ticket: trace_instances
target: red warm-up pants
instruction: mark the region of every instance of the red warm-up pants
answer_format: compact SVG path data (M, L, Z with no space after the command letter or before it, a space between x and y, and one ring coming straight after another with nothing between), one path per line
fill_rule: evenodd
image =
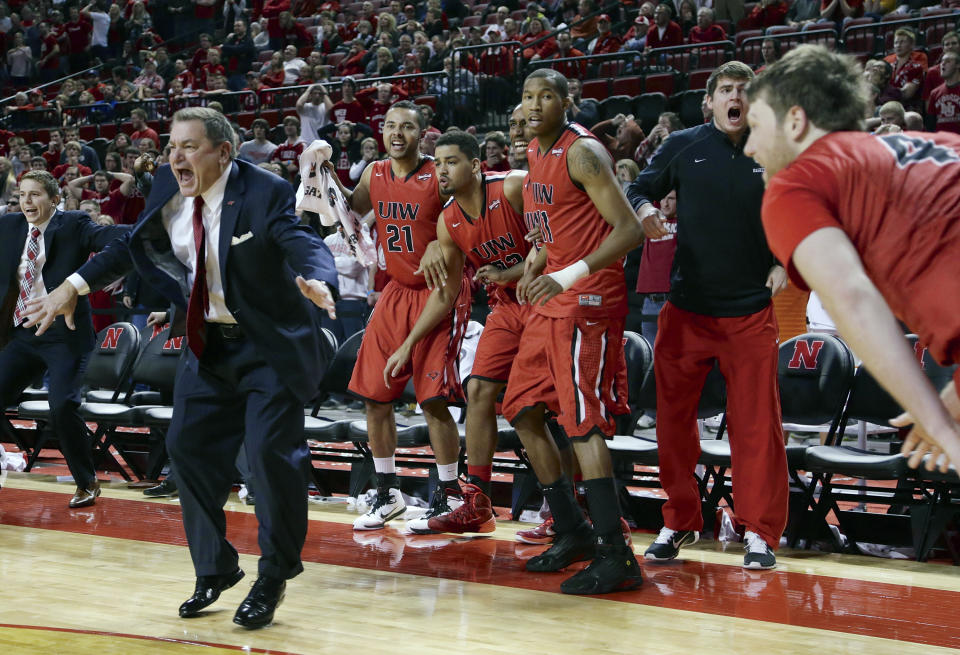
M668 302L660 313L654 352L657 404L657 430L661 483L668 496L662 512L665 526L674 530L703 530L699 489L694 473L700 454L697 408L705 379L716 360L726 381L727 393L727 427L731 449L733 491L736 520L761 536L773 548L777 547L787 519L789 487L777 378L778 350L778 329L772 306L753 314L735 317L714 317L685 311Z

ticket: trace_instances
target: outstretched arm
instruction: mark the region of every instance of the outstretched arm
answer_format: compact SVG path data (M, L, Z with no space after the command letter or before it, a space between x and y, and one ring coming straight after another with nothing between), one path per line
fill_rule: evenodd
M859 255L845 233L838 228L828 227L814 231L796 246L792 261L809 286L815 290L843 336L877 380L911 416L916 425L903 446L903 454L910 454L909 466L916 468L927 453L932 454L926 468L932 469L941 452L956 465L960 465L960 428L917 363L914 352L905 339L890 308L864 270Z

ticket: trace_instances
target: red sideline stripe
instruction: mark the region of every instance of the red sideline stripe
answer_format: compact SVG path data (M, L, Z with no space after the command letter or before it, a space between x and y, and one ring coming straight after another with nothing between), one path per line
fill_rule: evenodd
M608 600L712 614L960 649L960 592L781 571L749 572L734 566L687 561L664 565L644 565L645 584L637 591L604 596ZM487 538L468 540L445 536L403 536L394 530L354 533L350 524L313 520L303 554L303 561L488 584L556 593L566 574L533 574L525 571L514 542ZM0 509L0 524L56 530L166 544L185 545L178 505L102 498L87 511L69 511L63 494L5 488ZM228 536L239 552L258 555L256 517L252 514L228 511Z

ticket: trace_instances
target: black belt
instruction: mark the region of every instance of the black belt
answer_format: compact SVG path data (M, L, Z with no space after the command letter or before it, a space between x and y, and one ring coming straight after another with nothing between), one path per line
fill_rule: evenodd
M237 324L207 322L206 325L209 334L217 333L224 339L232 340L241 339L245 336L243 329Z

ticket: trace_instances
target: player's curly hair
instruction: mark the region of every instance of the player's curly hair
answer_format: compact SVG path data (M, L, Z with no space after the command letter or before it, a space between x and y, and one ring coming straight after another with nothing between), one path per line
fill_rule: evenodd
M768 67L747 86L747 96L750 101L761 98L772 108L778 120L782 120L790 108L797 106L803 109L808 119L817 127L829 131L860 131L871 106L867 89L860 65L854 58L832 52L820 45L802 45L786 54L783 58Z

